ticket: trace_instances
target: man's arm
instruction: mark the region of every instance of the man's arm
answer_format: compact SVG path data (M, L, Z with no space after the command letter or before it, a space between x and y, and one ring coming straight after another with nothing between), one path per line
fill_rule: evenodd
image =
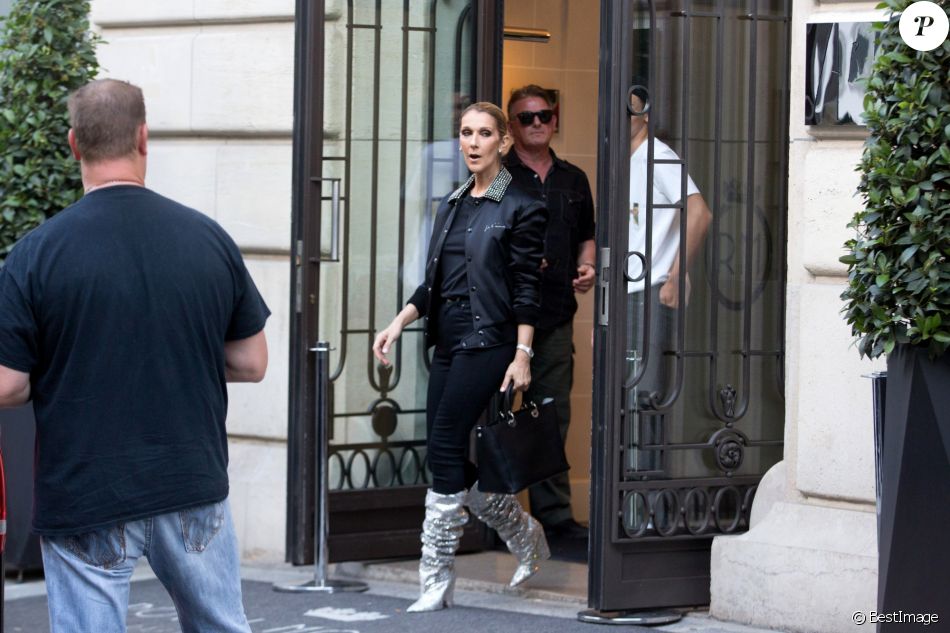
M596 260L596 253L595 240L591 239L583 242L579 245L577 263L578 277L573 280L573 288L575 292L583 294L587 292L593 287L596 276L595 264Z
M263 330L248 338L225 342L226 380L229 382L260 382L264 377L268 362L268 353L266 339Z
M19 371L0 365L0 408L14 407L24 404L29 401L30 395L30 382L28 373Z
M712 219L712 214L700 193L695 193L687 197L686 210L687 214L686 229L686 265L688 270L696 254L703 243L709 225ZM662 304L672 308L677 308L679 299L678 289L679 277L680 254L678 250L669 273L669 277L660 290L660 300Z

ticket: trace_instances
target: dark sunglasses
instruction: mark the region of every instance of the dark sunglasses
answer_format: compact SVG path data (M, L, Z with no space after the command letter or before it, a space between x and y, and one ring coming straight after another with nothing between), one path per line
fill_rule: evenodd
M550 122L554 115L554 111L550 109L545 109L538 111L524 111L515 115L516 117L522 125L531 125L533 122L535 117L537 116L542 124L546 124Z

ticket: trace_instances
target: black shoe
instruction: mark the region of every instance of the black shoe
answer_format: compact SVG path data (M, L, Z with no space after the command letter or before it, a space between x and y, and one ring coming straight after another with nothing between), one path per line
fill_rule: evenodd
M570 518L554 524L544 526L546 536L550 539L569 539L586 540L589 536L589 532L588 528L578 524L574 519Z

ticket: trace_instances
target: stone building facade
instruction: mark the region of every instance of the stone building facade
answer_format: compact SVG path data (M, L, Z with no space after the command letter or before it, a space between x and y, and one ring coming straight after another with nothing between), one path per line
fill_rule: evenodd
M863 136L859 127L817 128L804 124L805 36L807 22L865 20L873 17L873 2L793 0L789 141L784 460L771 469L759 488L749 532L715 539L712 556L712 614L718 617L801 632L851 631L850 613L874 608L876 585L876 544L870 383L861 376L881 366L860 360L839 311L846 272L838 257L849 234L846 224L861 202L854 194ZM104 76L128 79L144 89L151 135L148 186L211 215L236 239L273 314L265 330L271 353L270 370L263 384L230 386L231 501L244 557L249 560L283 560L286 506L288 380L291 295L291 180L294 78L294 0L168 0L164 2L92 0L92 21L105 39L98 52ZM524 44L505 46L504 88L532 77L554 75L578 97L563 103L567 134L557 139L554 149L585 169L596 183L597 56L578 44L598 37L599 1L506 2L506 23L550 28L554 37L570 28L574 38L559 42L555 58L534 57ZM578 358L574 404L579 416L590 410L590 350L586 343L594 316L591 298L583 301L576 321ZM574 425L572 440L578 463L586 463L590 442L582 425ZM588 469L581 467L571 473L576 499L589 488ZM339 98L330 98L325 129L339 120ZM328 21L342 14L342 1L326 0ZM580 520L588 518L581 502L574 510ZM324 79L329 95L333 95L334 77Z

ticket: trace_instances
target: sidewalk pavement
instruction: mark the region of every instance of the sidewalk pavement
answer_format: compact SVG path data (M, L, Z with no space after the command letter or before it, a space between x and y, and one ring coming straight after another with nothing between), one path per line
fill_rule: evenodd
M501 633L608 633L612 631L683 633L775 633L767 630L717 621L700 612L690 612L678 623L649 629L627 625L604 627L577 621L577 613L587 607L583 599L564 595L539 597L530 591L509 590L502 585L494 587L462 583L456 591L455 608L433 613L406 615L405 608L417 597L418 585L414 582L379 579L372 576L394 576L393 572L360 565L331 566L331 577L362 576L370 589L364 593L313 594L276 593L272 589L273 584L301 584L313 578L311 568L295 568L286 564L257 564L242 567L246 609L253 633L394 633L422 631L430 632ZM128 621L128 633L175 633L180 631L172 602L146 564L139 567L134 574ZM44 584L41 579L22 583L6 583L5 633L49 633Z

